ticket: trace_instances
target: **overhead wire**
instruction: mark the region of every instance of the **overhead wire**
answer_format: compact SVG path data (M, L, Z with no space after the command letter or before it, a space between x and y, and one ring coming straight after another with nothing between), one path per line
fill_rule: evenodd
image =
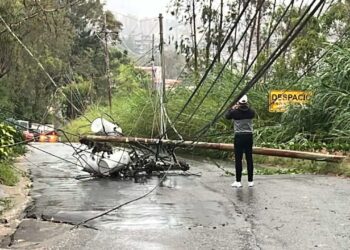
M69 99L66 95L56 83L50 75L46 70L42 64L39 60L39 59L34 56L34 55L30 50L19 38L12 30L0 14L0 19L3 23L10 33L15 39L24 49L37 64L39 67L44 73L45 74L56 89L60 89L60 91L61 93L72 106L72 107L86 119L90 122L91 122L83 113L83 112L78 109Z
M47 76L53 85L58 89L59 89L56 83L55 82L47 72L41 63L32 53L22 42L6 23L4 19L0 16L1 21L5 24L6 27L12 35L35 61L38 65L44 72ZM111 210L107 211L103 214L99 215L101 216L121 207L132 202L136 201L145 197L154 191L162 182L165 178L168 171L171 169L172 165L170 165L167 171L164 175L162 179L160 181L158 185L157 185L152 189L144 195L135 199L125 203ZM57 158L75 165L79 165L64 158L58 156L49 152L39 148L32 145L28 145L31 147ZM61 92L62 94L72 106L75 110L79 112L90 122L92 122L86 117L85 117L83 113L71 102L65 94L65 93ZM82 222L85 223L91 220L96 219L94 218L90 218L89 220ZM72 145L71 146L74 148Z
M0 145L0 148L4 148L18 146L18 145L27 144L29 142L33 141L32 139L30 140L25 140L9 144L4 145Z
M81 152L86 152L91 154L91 151L84 149L79 148L73 146L69 139L67 135L68 134L78 137L80 136L61 129L57 130L63 132L66 138L69 143L64 143L66 142L59 141L59 143L66 145L67 145L73 148L76 153L78 148L79 150ZM9 145L2 145L5 146L14 146L24 144L28 145L30 148L32 145L27 143L32 142L34 141L41 136L39 135L36 136L34 136L34 138L29 140L25 140ZM26 127L9 120L6 121L6 122L18 127L26 129ZM90 169L94 169L91 166L86 160L82 158L82 159L87 165ZM120 163L120 161L116 161L111 159L109 159L111 162ZM78 166L82 166L81 165L74 163L74 165ZM41 151L45 153L48 151L42 150ZM4 109L0 107L0 110L4 110ZM67 161L68 163L72 163L71 161ZM14 115L14 112L7 112L9 113L13 113ZM61 158L57 157L57 158L62 159L64 158ZM21 117L25 119L27 118L23 117ZM53 155L51 154L50 154L48 155ZM1 149L1 145L0 147Z
M287 6L282 14L276 22L276 23L269 33L268 37L266 39L260 48L256 55L252 61L249 66L245 71L244 74L239 81L234 89L234 91L235 91L240 83L241 83L248 73L260 54L263 50L267 44L277 28L284 18L293 4L294 1L291 1L289 5ZM199 107L210 92L215 83L219 78L220 75L223 71L229 61L229 57L225 64L222 68L218 75L212 83L211 87L210 87L206 93L206 94L198 105L195 110L187 121L188 122L190 121L198 109ZM244 35L248 30L253 20L252 18L251 21L241 37L236 47L237 47L242 40ZM232 57L232 51L230 57ZM257 14L258 10L255 14Z
M134 61L135 64L141 60L148 54L151 52L152 52L153 48L150 49L142 54L141 56Z
M272 29L270 31L268 36L265 40L248 67L244 72L243 75L237 83L233 89L229 98L226 99L228 99L232 97L232 93L234 93L237 89L241 83L246 77L251 69L258 58L259 56L265 48L270 40L272 36L282 21L283 19L287 14L290 8L291 9L292 8L294 0L292 0L288 6L287 6L282 14L276 22ZM221 106L223 107L227 104L226 103L225 101L225 105Z
M309 19L313 16L320 6L324 1L324 0L320 2L302 22L301 21L308 11L305 12L302 18L300 18L298 22L285 38L288 38L283 41L284 43L281 47L276 49L272 54L268 60L268 62L262 66L259 70L257 74L253 77L253 79L249 81L247 85L236 98L237 99L230 104L232 105L237 102L239 98L245 94L249 89L255 85L260 78L273 63L287 48L291 42L295 41L294 40L307 23ZM309 6L308 10L309 10L316 0L314 0L312 4Z
M218 59L218 58L231 36L231 35L236 28L239 22L239 21L245 12L249 5L249 3L253 0L248 0L245 4L242 10L239 14L231 28L228 32L219 50L216 54L214 58L201 78L199 82L188 99L175 117L173 123L174 125L187 107L195 95L199 90L202 86L206 79L209 73ZM166 133L165 131L164 133L165 134L161 135L161 139Z
M166 110L164 110L165 115L169 123L170 127L172 127L174 131L180 139L181 140L183 140L183 137L180 135L175 126L175 122L172 122L169 116L168 115ZM176 80L179 80L180 77L183 73L188 65L188 62L186 62L186 63L178 75ZM203 33L201 37L197 43L198 44L201 42L205 35L206 30L210 27L206 27L206 29ZM175 84L168 90L168 92L172 93L171 92L175 86ZM167 97L168 102L171 96L167 96ZM193 53L191 53L190 58L195 54ZM235 27L235 32L237 32L237 27ZM218 10L220 7L220 5L219 5L216 10ZM240 12L240 9L237 11ZM241 7L241 5L238 6ZM175 94L174 92L173 95ZM192 26L191 27L192 29Z
M179 80L181 76L185 71L186 67L188 66L188 62L185 63L185 64L178 75L176 79L177 80ZM197 44L200 44L204 37L205 37L207 30L208 32L209 27L205 27L207 28L204 30L202 35L198 41ZM193 53L191 53L189 57L190 58L195 54ZM220 4L216 9L217 12L220 7ZM168 91L170 92L174 87L174 86ZM235 31L236 33L237 29L236 27ZM169 100L169 97L166 98ZM238 12L240 12L239 9Z
M253 25L251 29L250 36L249 34L248 46L246 50L246 52L245 59L243 56L243 67L244 69L247 65L249 61L250 56L252 47L252 43L254 35L254 33L256 25L256 14L253 18L254 22L253 21Z
M297 83L307 75L318 63L319 62L333 49L331 48L341 42L344 37L348 32L350 28L350 25L341 35L335 43L331 45L329 45L329 48L322 53L311 65L309 65L307 69L294 81L289 84L282 93L283 94L288 91ZM269 107L274 104L277 100L277 99L273 100L271 101L273 102L269 102Z
M96 219L108 214L121 208L131 203L135 202L144 198L148 196L156 190L163 182L167 176L172 167L172 165L171 164L162 177L159 181L157 185L156 185L150 190L144 194L138 197L123 203L119 205L113 207L97 215L82 221L74 226L72 229L75 229L82 225L87 223L88 222Z
M36 2L36 4L40 6L40 11L38 11L29 15L29 16L24 17L22 20L15 23L12 23L8 25L11 27L21 25L23 22L29 19L33 18L37 16L41 13L45 13L44 14L48 13L52 13L63 9L69 6L70 7L74 7L74 5L81 3L82 3L82 0L76 0L78 1L74 1L66 5L57 7L53 9L45 9ZM7 31L8 29L6 28L1 31L0 30L0 35Z
M236 85L235 87L218 112L213 120L208 123L197 132L197 139L195 140L199 140L200 136L202 136L208 130L209 130L212 125L218 121L218 119L222 117L222 115L226 112L222 112L222 111L227 105L227 104L230 100L244 78L245 78L246 74L244 74ZM275 55L276 53L280 48L283 43L286 39L282 39L284 40L281 42L279 47L272 53L270 57L267 61L263 66L262 68L270 63L272 55ZM229 105L231 106L238 101L240 97L238 97ZM308 11L304 11L304 16L300 18L298 23L300 23L300 22ZM253 80L254 80L258 79L255 77L257 76L256 74L253 78ZM293 29L294 31L298 24L294 26L295 27ZM286 38L288 38L290 34L285 37ZM257 73L257 74L261 72L261 70ZM242 95L242 91L240 95L241 97ZM248 71L244 72L247 73L248 73ZM249 84L246 85L249 86Z
M238 95L234 99L230 104L229 107L236 103L241 97L249 91L266 71L279 56L289 45L296 37L299 33L304 27L308 21L315 13L323 3L326 0L321 0L310 13L311 14L307 15L314 4L315 4L316 0L313 1L308 7L305 11L303 15L299 19L297 23L293 28L284 38L280 43L278 47L272 52L270 56L263 66L262 66L254 76L246 85ZM226 106L229 101L232 97L235 91L234 89L231 93L225 102L222 106L217 114L214 119L197 132L196 136L200 136L208 130L212 125L218 121L218 119L222 117L225 112L221 112Z
M235 47L233 47L231 52L229 56L222 67L221 68L221 69L206 92L205 94L197 105L195 109L193 111L186 123L189 123L192 119L194 115L198 110L210 93L214 86L217 82L221 76L230 60L241 42L251 26L255 21L257 16L263 5L265 1L261 1L259 7L257 8L253 17L248 24L246 28L242 34L240 38L236 44Z
M73 79L71 79L69 75L66 72L65 77L71 84L69 86L73 85L76 91L74 91L71 89L70 88L71 95L72 93L73 94L75 98L78 102L80 106L81 107L85 110L86 109L86 105L84 103L83 99L84 99L76 83L76 81L73 74ZM90 94L90 91L87 93ZM71 96L71 101L72 99L72 95Z
M79 166L80 166L80 165L76 163L71 161L59 156L49 152L33 145L29 144L26 144L30 147L35 148L35 149L45 153L46 154L47 154L54 157L59 159L65 162L67 162L74 165Z
M149 191L143 195L141 196L126 202L120 205L114 207L96 216L92 217L77 224L75 227L77 227L88 222L103 216L112 212L122 207L131 203L139 200L149 195L157 188L158 188L166 177L167 176L167 172L171 169L171 165L163 176L159 183Z
M164 109L165 115L170 125L170 126L182 141L183 138L182 137L177 130L175 126L175 122L172 122L169 117L165 108ZM184 67L183 67L176 80L178 80L182 74L185 70L188 63L186 63ZM197 43L200 43L204 37L205 36L205 32L203 32L203 34ZM171 91L175 86L174 84L168 91L168 92L172 92ZM169 100L169 98L171 97L167 96L167 100ZM190 57L193 56L193 52L190 56ZM166 134L167 131L166 130L164 134ZM217 9L220 7L219 5ZM163 136L162 134L161 137ZM208 30L208 27L207 28ZM237 30L237 27L236 28Z
M225 39L218 52L215 56L211 64L206 71L203 76L200 82L197 86L195 90L193 92L188 101L187 101L182 109L175 118L175 121L171 122L169 118L169 122L174 131L176 132L175 125L177 119L181 114L187 106L195 94L204 82L204 81L209 73L209 72L214 65L216 60L218 59L218 56L221 52L225 46L231 35L234 30L236 29L240 19L247 8L251 0L248 0L244 7L242 12L239 15L235 21L234 25L233 26L228 33ZM159 137L161 138L166 134L169 129L168 129ZM204 36L203 34L202 38ZM181 135L180 138L182 138Z
M91 151L86 149L82 149L79 147L75 147L72 143L67 135L68 134L78 137L80 136L77 134L71 133L62 129L58 129L57 132L62 132L68 142L68 143L63 142L59 140L59 143L69 146L74 150L76 155L78 155L82 152L92 153ZM141 113L140 113L139 117L135 123L134 124L130 132L132 132L135 128L142 115L145 110L145 107ZM16 143L19 144L23 144L34 141L36 139L41 135L37 135L39 136L34 136L34 138L30 140L27 140ZM10 120L6 121L15 126L26 129L26 127L22 125L16 123ZM80 157L80 158L86 165L88 167L93 170L95 170L93 168L84 158ZM108 158L109 161L122 165L127 165L121 163L121 158L119 161ZM15 112L11 111L7 109L2 109L4 108L0 107L0 110L3 110L16 116ZM47 152L51 156L56 154L54 154L50 153L42 149L41 151L45 153ZM76 163L72 163L75 165L81 167L83 167L82 166ZM22 116L21 119L28 119L26 118ZM32 147L32 145L28 144L26 144L30 147ZM71 163L73 162L70 161L66 161L66 162ZM125 152L125 148L123 148L123 152ZM61 158L57 156L57 158L62 159L64 158ZM3 145L6 146L11 146L9 145ZM78 161L80 162L79 158ZM131 148L133 148L132 145Z
M77 224L74 228L76 228L92 220L96 219L105 215L122 207L126 205L141 199L144 198L149 195L161 185L164 180L167 176L172 167L173 166L171 164L168 169L165 172L162 178L160 179L158 184L156 185L149 191L143 195L117 206L110 209L98 215L83 221ZM71 164L76 165L80 167L80 165L76 163L59 156L51 153L45 150L30 144L28 144L28 146L40 151L51 156L59 159ZM69 140L70 145L75 151L76 149ZM64 132L63 130L60 131Z
M63 133L68 143L61 141L57 142L68 146L69 146L75 151L76 155L78 155L82 152L85 152L91 154L93 153L91 151L87 149L83 149L79 147L75 147L72 143L67 135L68 134L78 137L79 137L79 135L71 133L62 129L58 129L57 131ZM40 137L40 135L37 136L34 136L34 138L30 140L27 140L16 143L19 144L26 144L30 147L32 146L27 142L32 142L36 140L36 139ZM88 167L94 171L94 170L90 163L87 162L84 158L80 157L80 158L86 165ZM7 122L19 127L23 128L27 128L11 121L7 121ZM118 161L108 158L108 160L114 163L121 164L121 159ZM81 167L83 167L80 165L75 163L74 165ZM79 159L75 157L79 162L81 161ZM42 150L43 153L47 152L44 150ZM67 161L68 163L72 163L71 161ZM1 106L0 109L1 111ZM0 147L1 149L1 145Z

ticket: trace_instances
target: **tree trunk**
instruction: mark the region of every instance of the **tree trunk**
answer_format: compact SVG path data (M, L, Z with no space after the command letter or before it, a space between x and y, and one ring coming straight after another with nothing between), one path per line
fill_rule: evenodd
M301 0L300 6L299 9L299 14L301 14L301 11L303 6L304 0Z
M275 17L274 17L276 9L276 4L277 0L274 0L272 12L272 15L270 19L270 23L269 23L267 35L268 35L268 37L271 32L272 26L273 26L273 22ZM266 43L266 52L268 53L270 46L270 39L268 39Z
M212 44L211 32L212 14L212 4L213 0L209 0L209 7L208 28L207 37L206 42L207 40L206 49L206 67L210 66L209 65L210 53L211 42Z
M222 29L223 23L223 0L221 0L220 5L220 17L219 21L218 38L217 50L218 54L218 61L219 63L221 58L220 49L222 44L223 36L223 27Z
M273 24L274 18L276 17L274 17L276 10L276 4L277 0L274 0L272 12L272 17L271 15L270 22L268 28L267 36L268 36L266 43L266 56L268 57L270 46L270 40L269 35L270 35ZM263 82L265 86L265 84L267 79L268 71L267 71L265 75L264 73L264 78Z
M196 11L195 0L192 0L192 12L193 30L193 34L194 52L194 65L195 75L199 74L198 73L198 51L197 44L196 27Z
M234 40L233 38L232 48L235 48L237 50L236 46L239 46L237 45L236 44L237 39L238 25L236 29L235 28ZM240 13L241 7L241 5L242 1L240 0L238 2L238 8L237 13ZM232 55L231 60L231 71L233 71L233 68L234 58Z
M259 51L260 47L260 38L261 24L262 14L263 8L260 8L258 14L257 18L257 22L256 37L256 43L257 51ZM262 0L258 0L257 3L256 8L259 8L260 5L261 7L261 4Z

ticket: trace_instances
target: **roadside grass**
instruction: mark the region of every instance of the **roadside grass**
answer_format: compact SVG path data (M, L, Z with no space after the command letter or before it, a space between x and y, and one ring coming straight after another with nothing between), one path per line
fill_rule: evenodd
M83 117L79 117L79 118L73 120L68 123L63 129L63 130L68 132L64 135L61 135L61 140L63 141L67 141L67 138L64 136L66 135L70 141L75 142L79 141L79 135L83 135L91 133L90 132L90 125L91 125L89 121ZM92 108L91 106L87 112L85 112L85 117L92 121L97 118L101 117L101 113L99 111L98 106L93 106Z
M0 164L0 184L1 184L9 186L15 186L19 180L17 171L13 168L13 162L9 161L11 160L7 160L5 161L1 161Z
M152 123L154 110L152 109L152 105L147 93L143 91L141 91L131 96L126 96L114 97L112 101L113 105L110 113L108 106L98 105L98 104L90 106L88 110L84 113L84 117L80 117L71 121L65 126L64 125L63 130L68 132L67 135L70 141L77 142L80 135L91 134L90 123L85 117L91 121L95 120L97 118L103 118L119 125L125 134L129 135L144 137L149 137L151 133L155 128ZM65 141L66 139L64 135L62 135L60 140ZM115 120L114 122L111 117Z
M341 176L350 177L350 162L345 161L341 163L334 163L319 161L304 160L298 159L286 158L267 156L262 156L254 156L254 160L257 165L256 174L264 175L275 174L304 174L308 173L313 174L327 174Z
M254 160L256 164L256 174L266 175L271 174L301 174L305 173L318 174L330 174L350 177L350 162L345 162L341 164L329 163L306 160L276 157L268 156L254 155ZM149 106L145 106L145 112L138 119L134 119L139 109L141 100L146 97L141 92L140 97L136 98L129 96L124 96L117 98L113 98L113 106L111 115L122 128L124 133L136 136L143 136L147 137L149 132L153 130L152 125L147 121L152 120L152 111ZM90 123L83 117L79 117L66 125L63 130L68 132L66 135L70 141L77 142L80 135L90 134ZM209 150L189 148L184 149L178 148L175 153L183 154L187 154L210 157L214 159L232 159L233 152L228 152L213 150ZM92 121L97 118L103 117L108 120L112 120L106 114L110 113L108 107L96 104L90 107L84 114L88 119ZM61 141L67 141L64 135L61 135Z

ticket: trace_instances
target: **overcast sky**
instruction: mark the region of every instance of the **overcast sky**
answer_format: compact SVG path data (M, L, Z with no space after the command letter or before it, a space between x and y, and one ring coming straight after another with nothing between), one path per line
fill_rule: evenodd
M163 13L163 16L167 16L167 6L172 0L104 0L106 4L106 8L111 11L115 13L126 15L130 14L136 16L141 19L146 18L158 17L159 13ZM308 3L312 0L302 0L303 3ZM277 2L288 2L288 0L277 0ZM296 0L295 3L297 5L302 1L300 0ZM219 1L218 0L214 0L214 3Z
M158 17L159 13L163 13L165 16L167 8L166 7L171 0L105 0L106 4L106 8L111 11L126 15L129 14L136 16L140 18L151 17Z

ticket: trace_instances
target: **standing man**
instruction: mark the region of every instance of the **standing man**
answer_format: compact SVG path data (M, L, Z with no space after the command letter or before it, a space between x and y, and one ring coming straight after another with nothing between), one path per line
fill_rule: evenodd
M225 115L226 119L233 119L234 127L234 150L235 158L236 180L232 185L232 186L237 188L242 187L241 181L242 173L242 163L243 153L245 153L246 160L247 164L248 176L248 187L254 187L253 176L253 169L254 171L253 162L252 152L253 142L253 123L252 121L255 116L255 111L248 106L248 99L246 95L244 95L237 104L230 108Z

